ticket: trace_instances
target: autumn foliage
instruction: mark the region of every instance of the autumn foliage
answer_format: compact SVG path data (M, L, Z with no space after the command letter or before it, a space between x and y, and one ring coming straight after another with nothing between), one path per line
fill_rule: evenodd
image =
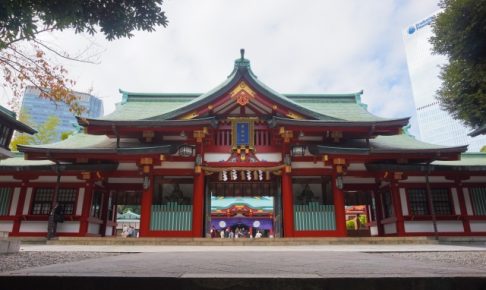
M32 86L36 88L40 91L40 97L57 102L65 102L69 107L70 111L77 115L82 114L85 109L78 102L77 98L72 92L70 88L74 86L75 81L67 77L67 70L61 65L56 65L47 59L46 54L38 44L31 42L30 43L14 44L0 51L0 69L3 74L3 87L9 87L13 95L9 104L14 110L18 110L19 105L18 102L27 86Z

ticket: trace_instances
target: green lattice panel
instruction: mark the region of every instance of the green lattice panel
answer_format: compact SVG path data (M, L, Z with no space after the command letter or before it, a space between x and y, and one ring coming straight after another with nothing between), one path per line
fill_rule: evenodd
M12 188L0 188L0 216L9 214L9 210L10 202L12 194Z
M169 203L165 205L152 205L151 222L151 230L172 231L190 231L192 228L192 205L179 205L175 203Z
M295 230L300 231L330 230L336 230L335 221L335 216L334 205L321 205L317 203L313 202L305 205L294 205L294 218Z
M486 215L486 188L470 188L470 193L472 205L474 209L474 214L477 215Z

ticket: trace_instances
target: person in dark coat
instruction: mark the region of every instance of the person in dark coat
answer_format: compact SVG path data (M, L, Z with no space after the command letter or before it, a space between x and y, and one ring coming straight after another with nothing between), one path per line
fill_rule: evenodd
M58 203L55 203L55 204L49 215L48 222L48 233L47 238L50 239L56 236L57 230L57 223L62 223L64 222L63 209Z

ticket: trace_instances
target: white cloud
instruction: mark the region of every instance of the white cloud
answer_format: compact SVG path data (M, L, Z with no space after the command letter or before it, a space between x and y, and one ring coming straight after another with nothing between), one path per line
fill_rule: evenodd
M394 1L265 1L257 0L225 1L169 0L164 2L164 7L170 22L168 28L160 28L154 33L135 32L135 37L108 42L100 34L93 38L105 50L101 57L101 64L93 65L66 63L72 75L78 81L77 90L84 90L93 87L95 93L105 100L106 112L112 110L114 103L120 100L118 88L132 91L155 92L205 92L222 82L231 71L234 59L239 58L239 48L246 48L246 57L251 60L253 70L260 79L275 90L282 92L312 92L316 93L365 91L362 99L373 113L385 117L401 117L413 115L413 104L401 34L402 30L410 24L437 10L436 0ZM87 45L89 37L76 35L68 31L46 36L68 51L78 51Z

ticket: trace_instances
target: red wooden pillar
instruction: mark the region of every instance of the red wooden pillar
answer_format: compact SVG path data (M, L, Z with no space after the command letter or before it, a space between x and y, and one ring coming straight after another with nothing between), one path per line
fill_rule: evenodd
M105 235L106 237L106 229L108 225L108 218L109 196L110 192L105 189L106 190L103 190L102 198L102 202L101 217L102 223L100 227L100 235L104 237Z
M282 175L282 198L283 220L283 231L284 237L294 237L294 223L293 200L292 178L290 174L284 172Z
M383 217L383 210L381 192L377 191L379 190L373 190L373 195L375 203L375 216L378 235L379 236L383 236L384 232L382 221Z
M405 234L404 223L404 219L402 209L398 184L396 181L392 181L390 185L390 187L395 214L396 220L397 235L400 236L404 236Z
M20 228L23 212L24 205L26 197L27 187L28 181L24 180L21 184L18 201L16 210L15 215L15 219L13 225L12 231L10 234L11 236L15 236L19 234L20 230Z
M203 237L203 227L204 203L204 173L203 172L195 174L194 178L193 199L193 222L192 227L193 237Z
M455 184L457 190L457 194L460 206L461 215L461 219L463 223L464 231L464 233L469 234L471 233L469 218L466 207L465 202L463 187L460 181L456 181Z
M149 178L149 186L143 189L141 200L141 216L139 234L140 237L148 236L150 230L151 210L153 190L154 178L152 174L151 174L146 177Z
M337 187L337 175L333 174L332 184L333 192L333 196L335 209L336 225L336 230L337 236L347 236L346 222L345 211L345 203L344 194L342 190Z
M94 185L92 181L88 181L86 184L83 202L82 212L80 220L80 233L79 231L80 236L84 236L88 235L88 229L92 198L94 189Z

